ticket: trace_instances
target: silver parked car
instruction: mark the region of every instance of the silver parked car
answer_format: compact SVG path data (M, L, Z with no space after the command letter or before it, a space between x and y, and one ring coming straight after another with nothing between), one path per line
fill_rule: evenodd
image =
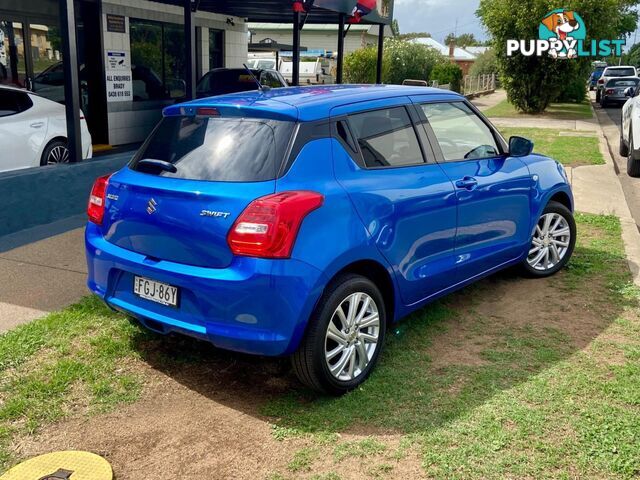
M636 77L622 77L620 78L612 78L607 81L603 88L600 98L600 106L605 107L612 103L619 105L624 104L629 98L624 92L630 87L634 89L637 87L640 82L640 78Z

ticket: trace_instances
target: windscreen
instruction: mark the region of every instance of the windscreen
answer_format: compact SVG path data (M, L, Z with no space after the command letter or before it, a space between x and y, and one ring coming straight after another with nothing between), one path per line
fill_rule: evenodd
M293 122L244 118L226 118L191 116L169 116L162 119L151 135L135 156L130 165L133 170L168 177L196 180L231 182L252 182L272 180L276 178L278 169L282 163L294 126ZM144 160L158 160L172 164L176 167L176 172L170 172Z
M608 70L607 68L605 75L609 77L635 76L637 74L636 73L633 68L609 68Z

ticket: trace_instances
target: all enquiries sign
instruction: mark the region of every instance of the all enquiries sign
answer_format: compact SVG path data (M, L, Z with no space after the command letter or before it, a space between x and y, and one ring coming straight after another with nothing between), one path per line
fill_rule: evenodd
M106 57L106 93L108 102L120 102L133 100L132 89L132 76L129 52L108 50Z

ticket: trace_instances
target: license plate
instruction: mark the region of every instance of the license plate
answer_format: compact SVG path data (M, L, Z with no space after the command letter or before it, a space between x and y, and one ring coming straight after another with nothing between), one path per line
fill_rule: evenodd
M134 280L133 291L135 295L145 299L168 306L177 307L178 305L179 291L178 287L148 279L143 277L134 276Z

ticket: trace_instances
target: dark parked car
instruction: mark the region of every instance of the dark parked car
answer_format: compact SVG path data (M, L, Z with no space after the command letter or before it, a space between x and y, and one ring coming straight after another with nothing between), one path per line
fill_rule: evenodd
M589 86L589 90L592 91L596 89L598 80L602 75L603 72L606 67L607 66L600 66L595 68L593 72L591 73L588 84Z
M252 76L247 69L243 68L232 69L226 68L218 68L210 71L199 80L196 90L198 99L200 98L247 91L258 90L257 79L262 86L266 86L272 88L279 88L288 86L285 80L279 72L275 70L261 69L251 69Z

